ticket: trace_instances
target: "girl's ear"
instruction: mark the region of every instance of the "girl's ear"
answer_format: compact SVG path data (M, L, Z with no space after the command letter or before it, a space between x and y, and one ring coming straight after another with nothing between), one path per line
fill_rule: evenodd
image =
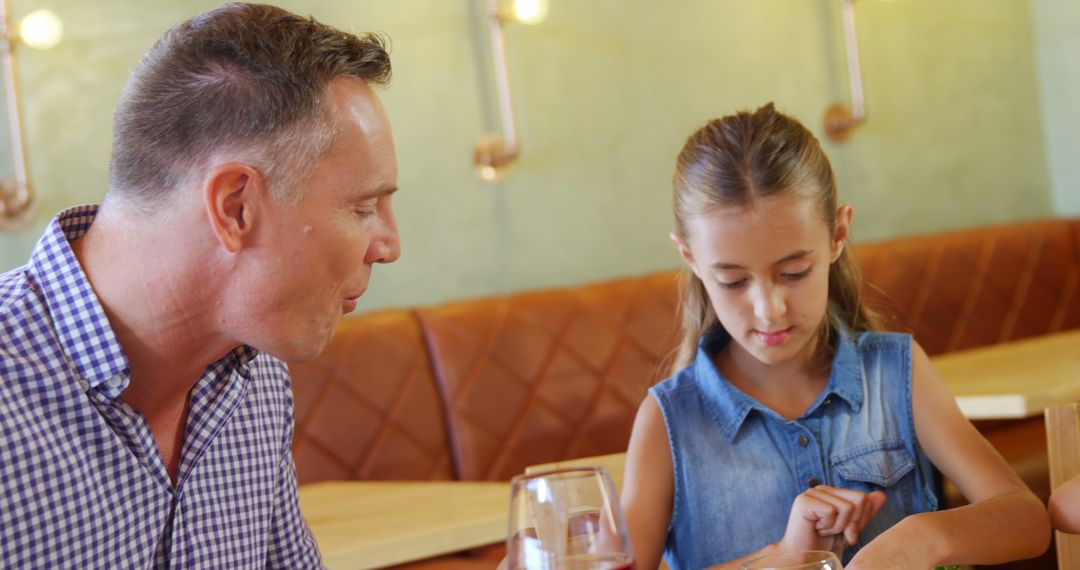
M853 208L849 205L845 204L840 206L837 211L836 220L836 230L831 243L831 262L837 261L842 253L849 235L853 213Z
M694 274L700 279L701 277L697 270L692 254L689 248L682 240L674 230L669 233L669 238L678 250L681 257Z

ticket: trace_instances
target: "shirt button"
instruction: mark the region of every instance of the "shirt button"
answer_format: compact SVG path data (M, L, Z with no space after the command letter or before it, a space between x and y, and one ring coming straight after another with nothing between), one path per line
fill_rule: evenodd
M823 403L826 406L831 404L831 398L826 398Z
M122 377L119 375L114 375L107 380L106 383L110 388L116 389L121 385L122 381Z
M808 445L809 441L807 437L805 436L801 436L798 438L798 442L799 446L804 447Z
M86 381L82 379L78 380L78 386L79 386L81 390L85 391L89 390L89 383Z
M821 481L815 477L810 477L807 482L808 488L812 488L817 486L821 484Z

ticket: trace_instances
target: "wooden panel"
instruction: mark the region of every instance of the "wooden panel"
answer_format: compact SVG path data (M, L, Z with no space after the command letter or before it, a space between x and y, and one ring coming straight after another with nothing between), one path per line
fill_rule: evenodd
M1074 403L1048 408L1046 412L1047 439L1051 484L1054 489L1080 473L1080 404ZM1064 570L1080 570L1080 536L1055 531L1059 569Z

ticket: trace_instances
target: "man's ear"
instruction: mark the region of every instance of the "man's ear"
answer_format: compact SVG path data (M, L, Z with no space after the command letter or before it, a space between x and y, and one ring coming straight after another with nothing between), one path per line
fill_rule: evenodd
M240 163L231 162L215 166L205 180L204 189L204 202L211 228L218 240L228 251L235 253L241 249L251 234L263 201L267 198L261 175L250 166Z
M842 253L848 238L850 231L853 214L853 208L849 205L840 205L837 211L836 222L836 230L831 243L831 262L837 261Z
M669 238L675 246L683 260L699 279L701 278L697 271L696 265L694 262L693 256L689 248L678 235L674 230L669 233Z

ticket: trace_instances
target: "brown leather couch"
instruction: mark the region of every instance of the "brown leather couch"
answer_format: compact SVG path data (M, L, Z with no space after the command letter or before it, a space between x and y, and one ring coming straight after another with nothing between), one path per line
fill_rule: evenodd
M300 484L326 480L508 480L528 465L625 450L635 411L649 385L664 377L675 338L677 273L666 272L576 287L522 293L426 307L384 311L343 320L329 349L315 362L292 365L297 419L294 451ZM918 236L860 245L856 249L873 304L894 315L896 328L911 331L930 355L1080 327L1080 220L1051 219ZM983 423L979 427L1041 496L1048 495L1044 434L1040 417L1025 421ZM495 551L438 559L419 566L492 567Z

